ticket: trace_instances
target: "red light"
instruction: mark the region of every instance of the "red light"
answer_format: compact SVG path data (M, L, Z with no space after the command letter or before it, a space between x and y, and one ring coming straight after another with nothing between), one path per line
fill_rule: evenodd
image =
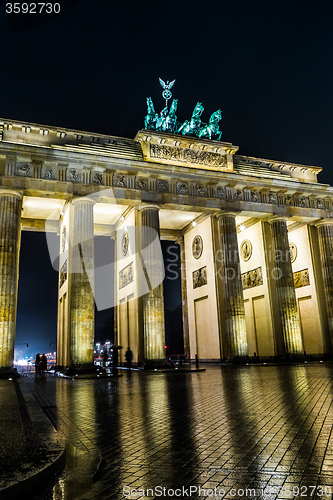
M165 345L164 348L167 349L167 345Z

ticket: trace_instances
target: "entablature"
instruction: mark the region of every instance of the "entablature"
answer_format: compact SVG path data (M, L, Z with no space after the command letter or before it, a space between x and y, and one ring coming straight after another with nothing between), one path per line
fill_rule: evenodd
M143 201L160 203L170 208L181 207L186 210L203 210L207 212L215 209L263 212L280 215L319 217L331 217L333 209L333 187L318 183L316 177L321 168L234 155L238 148L229 143L143 130L138 133L134 141L97 134L92 134L1 120L2 138L0 142L0 187L20 189L25 195L66 199L83 196L109 188L113 189L114 196L120 204L133 206ZM151 144L161 148L174 148L182 152L182 162L179 158L169 159L149 156Z

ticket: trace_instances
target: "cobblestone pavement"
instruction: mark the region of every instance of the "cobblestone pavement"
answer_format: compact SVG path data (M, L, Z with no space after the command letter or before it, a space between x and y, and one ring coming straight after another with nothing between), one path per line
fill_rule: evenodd
M30 387L60 431L65 434L68 444L69 463L64 473L45 497L60 500L79 498L93 500L139 498L140 490L165 488L147 492L141 498L161 498L160 492L170 498L250 498L254 499L319 498L332 498L333 484L333 441L332 432L333 410L333 364L308 364L296 366L263 366L207 367L207 372L187 374L181 373L166 374L135 372L124 372L124 376L110 380L73 380L48 377L47 381L27 379ZM97 469L100 455L102 462L95 481L91 483L91 477Z

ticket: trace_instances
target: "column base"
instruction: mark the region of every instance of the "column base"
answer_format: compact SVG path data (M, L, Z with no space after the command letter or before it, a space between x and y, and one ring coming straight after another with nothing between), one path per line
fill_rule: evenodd
M227 363L238 364L245 364L250 362L250 360L249 356L229 356L226 360L225 362Z
M143 363L144 369L150 370L155 369L162 369L173 368L170 364L163 359L164 360L160 360L156 359L158 360L145 360L144 365Z
M18 373L16 368L11 367L8 367L4 368L0 368L0 379L3 378L19 378L20 376L20 374Z
M65 373L67 375L71 375L90 374L96 373L100 371L101 371L101 367L97 367L92 363L88 363L86 364L77 364L75 365L73 364L66 368Z
M302 353L303 354L289 354L281 356L279 359L282 362L294 362L305 361L306 359L306 355Z

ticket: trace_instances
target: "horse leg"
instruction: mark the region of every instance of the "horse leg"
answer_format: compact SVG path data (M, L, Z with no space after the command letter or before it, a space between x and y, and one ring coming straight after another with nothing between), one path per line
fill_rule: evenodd
M179 128L177 132L178 133L180 133L184 128L187 123L186 120Z

